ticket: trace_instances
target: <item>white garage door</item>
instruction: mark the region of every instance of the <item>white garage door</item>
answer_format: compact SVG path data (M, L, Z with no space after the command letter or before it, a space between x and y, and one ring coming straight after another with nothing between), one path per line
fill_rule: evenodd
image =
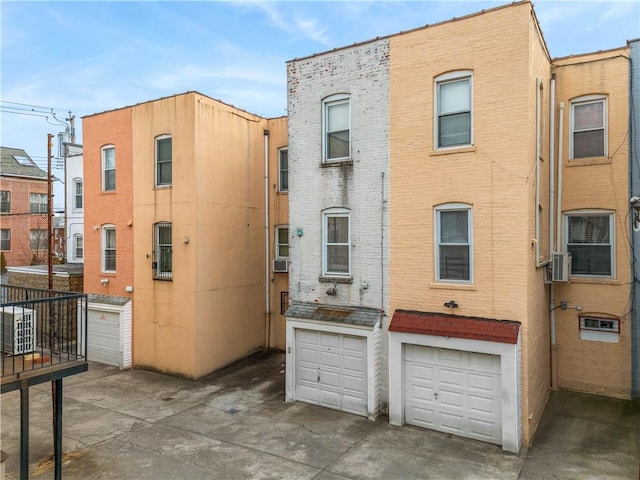
M109 312L89 309L87 314L88 318L88 333L87 337L88 353L88 360L115 366L120 366L121 357L120 348L121 343L120 334L120 314L116 312Z
M296 380L295 391L297 400L340 410L360 415L367 415L366 386L366 338L308 330L296 329L295 347L296 351Z
M413 345L405 345L404 354L404 373L405 423L410 424L492 443L501 444L502 437L501 418L501 383L500 372L501 368L499 356Z

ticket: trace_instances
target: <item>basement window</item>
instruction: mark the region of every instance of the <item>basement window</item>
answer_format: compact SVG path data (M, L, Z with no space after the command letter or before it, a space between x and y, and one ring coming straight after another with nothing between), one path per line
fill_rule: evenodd
M583 340L609 342L607 343L618 343L619 339L620 327L619 319L609 318L604 318L585 316L580 316L579 318L580 338Z

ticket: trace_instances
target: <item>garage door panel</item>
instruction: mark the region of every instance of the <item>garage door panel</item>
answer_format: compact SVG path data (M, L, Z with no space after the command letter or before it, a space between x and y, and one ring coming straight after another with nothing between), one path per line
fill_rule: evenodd
M495 416L499 411L498 403L498 399L494 398L490 398L473 395L469 395L468 400L468 408L470 413L474 413L478 415Z
M339 351L332 351L330 352L324 351L320 353L320 362L323 367L332 367L339 370L341 363L341 356Z
M405 372L406 378L411 378L414 383L419 383L429 385L435 383L436 379L436 372L434 367L430 365L422 365L412 362L406 362L405 365Z
M490 395L494 393L501 386L497 384L497 380L495 375L491 375L478 373L474 372L468 372L468 390Z
M414 405L406 411L407 423L425 428L435 429L434 418L434 410L430 408L416 406Z
M450 433L500 444L501 440L501 399L500 356L414 345L405 345L404 375L405 419L407 423Z
M366 338L360 337L296 329L295 343L296 355L296 399L361 415L367 415L367 397Z
M439 384L447 387L452 388L463 389L465 385L464 371L459 369L455 370L450 368L438 368L439 375L438 376Z

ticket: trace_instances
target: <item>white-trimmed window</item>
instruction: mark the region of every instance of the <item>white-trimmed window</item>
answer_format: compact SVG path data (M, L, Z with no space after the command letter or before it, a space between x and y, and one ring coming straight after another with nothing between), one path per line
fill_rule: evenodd
M115 146L111 145L102 147L102 191L114 191L116 187L116 169Z
M168 186L172 185L172 137L169 135L162 135L157 137L155 143L156 169L156 186Z
M102 229L102 272L116 272L116 230L114 225L105 225Z
M11 250L11 229L6 228L2 228L1 230L0 228L0 250L4 251L8 251Z
M30 251L41 251L48 250L48 233L46 229L30 229Z
M84 246L83 235L81 234L74 234L73 239L74 259L79 260L83 259L84 255Z
M472 87L472 71L464 70L440 75L435 80L435 119L434 123L435 137L437 148L445 148L471 145L473 141L472 131L473 121L472 106L473 102Z
M570 126L571 130L570 145L570 158L576 159L580 158L597 157L602 157L607 155L607 109L606 97L599 95L591 95L577 98L571 101L571 105Z
M340 161L350 159L351 144L350 141L350 99L348 95L342 94L330 96L323 101L323 157L325 162Z
M584 276L614 277L614 233L615 229L614 216L612 212L595 210L582 210L565 213L565 227L566 251L571 254L571 275Z
M82 179L73 179L73 210L79 210L83 209L83 183Z
M30 193L30 213L48 213L48 195L43 193Z
M288 226L276 226L275 229L276 242L275 247L275 255L276 259L285 259L289 258L289 230Z
M439 206L435 208L435 254L436 280L444 282L469 283L473 282L473 250L472 246L473 226L472 209L470 205L454 203Z
M278 160L279 182L279 192L288 192L288 148L282 148L278 150Z
M11 211L11 193L12 192L3 190L1 191L0 192L0 213L10 213Z
M172 280L172 224L168 222L159 222L154 224L154 262L153 266L155 279L168 280Z
M322 272L323 276L350 276L351 272L350 243L350 214L348 210L344 209L329 209L323 213L323 261Z

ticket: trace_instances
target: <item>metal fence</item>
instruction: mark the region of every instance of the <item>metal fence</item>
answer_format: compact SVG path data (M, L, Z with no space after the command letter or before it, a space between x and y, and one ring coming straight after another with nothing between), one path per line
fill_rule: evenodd
M2 321L0 325L1 355L1 369L2 377L19 376L24 373L80 361L86 361L87 343L87 294L57 291L6 285L0 285L0 307L2 315Z

